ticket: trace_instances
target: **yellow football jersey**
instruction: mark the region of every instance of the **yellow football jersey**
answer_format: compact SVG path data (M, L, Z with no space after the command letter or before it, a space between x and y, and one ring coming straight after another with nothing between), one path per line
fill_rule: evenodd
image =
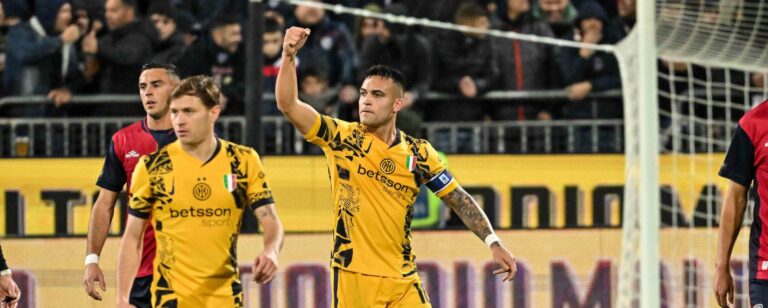
M219 139L216 151L209 161L203 162L193 157L182 149L179 140L142 159L133 175L132 192L129 214L145 219L150 219L155 229L157 250L154 265L152 291L153 307L243 307L243 297L236 257L236 247L242 216L245 210L251 211L260 206L273 203L271 191L268 186L258 154L250 148Z
M326 116L319 116L310 130L305 136L308 141L321 147L327 158L334 202L335 224L331 261L332 267L365 274L392 277L407 277L415 273L415 256L411 247L411 232L410 227L413 214L413 206L421 185L425 184L441 198L459 186L447 171L434 148L424 140L413 138L399 131L394 143L390 145L365 131L361 124L347 122Z

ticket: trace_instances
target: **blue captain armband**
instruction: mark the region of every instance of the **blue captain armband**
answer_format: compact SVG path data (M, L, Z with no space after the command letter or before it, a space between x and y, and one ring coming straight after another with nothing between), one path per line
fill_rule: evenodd
M449 173L447 169L436 175L427 182L426 185L433 193L437 194L450 185L454 180L453 176Z

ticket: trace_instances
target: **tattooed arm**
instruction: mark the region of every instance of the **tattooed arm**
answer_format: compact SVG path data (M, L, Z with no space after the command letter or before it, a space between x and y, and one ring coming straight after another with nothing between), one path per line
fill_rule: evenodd
M493 229L488 219L473 197L466 192L463 188L459 186L451 192L441 198L476 236L487 242L492 241L490 247L494 260L501 268L495 271L494 274L506 273L502 280L507 281L513 279L516 272L515 258L502 244L500 240L492 240L495 236Z
M284 232L283 227L278 217L274 204L267 204L256 209L254 213L264 230L263 236L264 240L264 248L262 252L256 259L252 268L254 280L260 283L266 283L272 280L277 273L278 265L278 254L282 247L284 236Z

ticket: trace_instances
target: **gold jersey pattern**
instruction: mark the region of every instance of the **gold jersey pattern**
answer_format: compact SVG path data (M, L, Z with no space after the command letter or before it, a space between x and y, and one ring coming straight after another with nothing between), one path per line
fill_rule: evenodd
M134 193L130 201L129 214L140 218L150 219L155 229L157 249L151 293L154 307L243 307L243 297L236 257L236 248L242 217L245 210L251 211L260 206L274 203L258 154L251 148L218 139L216 151L208 162L201 161L182 150L179 140L150 155L142 157L133 176L132 189Z
M436 151L426 140L416 139L398 131L394 142L388 145L365 130L361 124L347 122L326 116L319 116L305 137L310 142L321 147L327 159L335 213L335 222L331 263L332 267L365 274L389 277L407 277L416 273L415 256L411 247L411 224L414 204L423 183L440 197L454 190L459 185L447 171L444 163L440 161Z

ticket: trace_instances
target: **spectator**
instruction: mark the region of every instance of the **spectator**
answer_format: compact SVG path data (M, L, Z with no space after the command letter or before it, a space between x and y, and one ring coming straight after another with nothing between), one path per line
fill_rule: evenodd
M136 90L136 82L126 76L139 76L142 64L150 59L153 53L154 46L157 41L157 33L153 26L138 19L136 13L136 0L106 0L105 9L105 18L109 32L97 39L96 34L100 29L94 26L82 41L82 51L97 60L99 64L98 76L100 93L110 93L133 94Z
M35 10L35 14L29 21L16 25L9 31L8 40L14 43L8 45L8 62L4 77L5 86L10 95L24 95L47 94L49 98L55 101L57 108L71 99L71 89L81 78L78 68L76 51L72 44L78 40L80 33L76 25L69 25L72 20L72 6L63 0L48 0L37 5Z
M181 32L185 46L189 46L193 44L201 34L202 26L198 21L196 21L193 15L187 12L183 11L176 11L177 15L175 21L177 26L177 30Z
M379 20L375 18L359 16L356 20L355 27L355 46L357 50L361 51L363 48L363 44L367 38L377 33L377 25ZM381 13L381 8L376 4L368 4L363 9L376 13Z
M245 57L243 53L242 42L241 25L234 16L224 11L212 19L208 35L199 39L187 49L177 65L183 78L195 75L210 75L221 90L221 103L225 114L240 115L244 114L244 77Z
M430 57L426 39L404 26L390 23L380 20L376 20L375 33L364 42L360 57L358 76L364 75L365 70L374 65L381 64L392 67L402 72L406 82L405 105L410 106L420 97L428 91L430 82L431 72ZM396 15L406 15L405 7L399 4L393 4L385 12Z
M295 20L290 21L288 25L309 28L312 34L298 54L302 61L302 66L306 68L311 67L324 71L328 77L330 87L339 88L339 99L345 102L354 102L357 97L357 87L353 85L356 64L354 42L346 26L342 23L334 21L328 17L323 9L298 5L294 10Z
M276 83L277 75L280 69L282 54L283 35L284 34L282 25L278 23L278 20L269 17L265 17L265 25L263 37L263 68L262 72L263 78L263 91L266 93L274 93ZM280 113L274 101L264 101L262 105L262 113L265 115L279 115ZM296 61L297 68L300 62L297 56Z
M567 86L568 98L571 102L566 105L563 112L564 116L572 119L609 118L623 118L621 99L586 100L587 96L593 92L620 88L621 84L620 74L617 60L614 56L608 53L587 48L561 48L558 55L558 62L560 66L564 81ZM579 15L575 22L575 29L573 40L578 42L596 44L613 44L619 41L618 29L612 29L607 21L606 13L597 2L584 2L579 9ZM577 151L582 152L589 151L591 145L589 131L578 131L576 137ZM601 136L600 141L611 140L612 136Z
M5 76L6 59L7 37L10 28L20 23L24 20L27 20L30 16L29 8L26 0L5 0L0 3L0 8L2 12L2 18L0 18L0 74ZM7 95L7 90L5 87L4 82L0 82L0 97Z
M500 89L517 91L550 89L562 87L559 69L556 63L555 49L551 45L506 39L496 39L497 49L508 53L499 57L499 66L501 71L500 84ZM541 37L554 37L552 32L546 21L534 17L530 11L528 0L508 0L504 6L500 6L496 28L501 30L534 35ZM502 102L492 103L490 113L494 120L520 120L545 117L539 113L548 113L547 117L551 118L551 112L548 105L543 107L540 101L533 105L514 105Z
M178 30L176 21L177 15L175 10L169 2L161 1L157 1L150 5L148 10L148 14L158 33L160 42L155 51L154 59L166 63L175 63L181 58L187 45L184 38L182 31Z
M320 113L328 115L332 114L333 109L337 96L335 91L329 87L327 77L325 72L313 67L310 67L303 72L300 84L299 98L304 102L310 105Z
M534 6L533 11L534 18L546 20L550 27L554 36L559 38L565 36L572 31L573 26L573 22L576 18L578 13L574 5L568 0L538 0ZM618 0L622 2L626 0Z
M636 21L636 0L618 0L618 9L619 15L613 19L614 26L621 31L623 37L624 36L628 35L631 30L634 26Z
M446 31L439 36L434 45L435 60L432 81L432 89L439 91L458 95L468 98L473 98L481 95L490 90L496 83L499 76L497 54L491 39L481 34ZM476 121L482 119L484 111L478 100L467 100L460 99L440 102L434 102L429 109L428 120L449 121ZM460 25L485 29L489 29L490 23L485 9L475 4L463 4L456 13L455 22Z

